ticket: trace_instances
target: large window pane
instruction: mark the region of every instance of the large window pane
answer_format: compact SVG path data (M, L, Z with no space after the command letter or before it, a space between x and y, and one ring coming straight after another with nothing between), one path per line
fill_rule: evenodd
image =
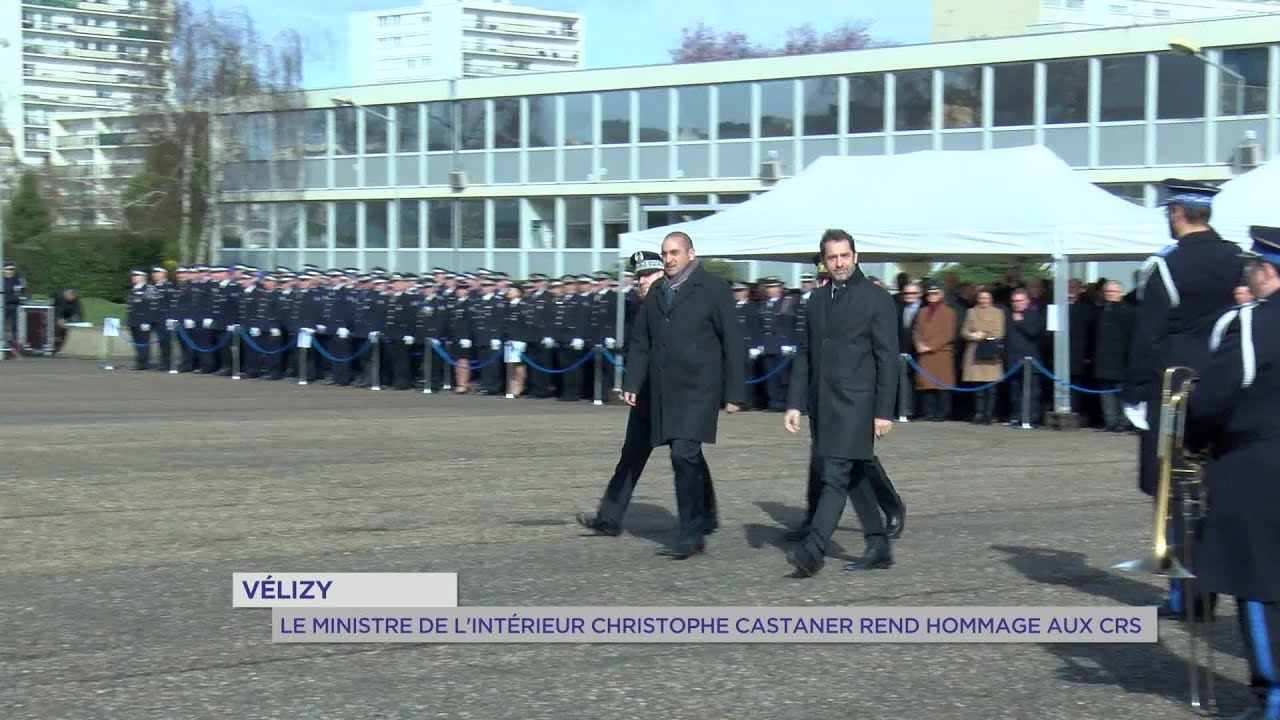
M294 249L301 246L301 237L304 230L305 217L303 203L277 203L276 208L276 248L281 249Z
M360 111L353 107L343 107L333 109L335 129L335 155L355 155L358 149L357 115Z
M311 249L326 249L328 245L328 212L327 203L321 202L308 202L306 206L306 248Z
M453 247L453 213L452 204L457 201L451 200L428 200L428 247L435 249L448 249Z
M519 98L499 98L494 101L494 148L520 148L520 103Z
M670 139L669 124L669 94L667 89L651 89L638 91L638 141L642 143L651 142L666 142Z
M1103 122L1143 120L1145 116L1145 56L1137 55L1105 58L1101 59L1101 102L1099 120Z
M460 210L460 248L485 248L485 201L477 199L472 200L459 200Z
M1140 206L1145 206L1145 185L1141 183L1118 183L1114 184L1098 184L1102 189L1106 190L1112 194L1122 198Z
M1083 58L1046 62L1046 124L1085 123L1088 119L1089 77L1089 62Z
M336 211L335 224L335 248L357 248L357 207L355 201L339 201L334 203Z
M600 205L602 214L601 220L603 231L603 247L613 249L619 248L619 238L621 234L629 231L630 223L630 205L629 198L603 198Z
M428 120L427 125L428 151L452 151L455 147L454 123L452 113L452 104L448 102L436 102L427 104Z
M221 208L221 246L225 249L241 249L244 242L244 234L247 228L247 205L242 203L236 204L224 204Z
M751 119L750 115L751 101L751 87L748 83L718 86L718 137L722 139L750 138Z
M899 131L924 130L932 128L932 70L914 70L896 73L896 88L895 129Z
M794 83L790 80L768 82L760 83L761 103L761 112L760 133L761 137L787 137L795 135L794 112Z
M630 93L625 91L601 93L601 132L602 144L630 144Z
M381 117L370 112L363 112L365 127L365 154L372 154L387 153L387 121ZM387 115L388 108L384 106L371 109L383 115Z
M415 153L421 151L419 106L414 104L396 106L397 134L397 151L401 153Z
M1202 118L1204 114L1205 66L1200 59L1177 53L1163 53L1158 58L1157 119L1185 119Z
M547 147L554 146L556 141L556 98L552 96L537 96L527 98L529 125L529 147Z
M398 231L400 248L411 249L420 247L420 218L421 200L411 199L413 200L401 200L399 204L399 224Z
M973 128L982 126L982 68L971 67L969 68L950 68L944 71L943 76L944 85L943 92L943 128Z
M520 200L512 198L501 198L493 200L494 224L494 247L512 249L519 247L520 225Z
M365 201L365 248L384 249L388 247L388 201Z
M994 84L993 93L993 125L1000 127L1034 125L1034 108L1035 66L1030 63L1021 63L993 67Z
M679 87L678 94L678 119L677 140L683 141L709 140L709 98L710 94L708 86Z
M277 152L276 159L287 159L301 157L301 150L304 116L302 111L287 111L274 114L273 118L274 126L274 144Z
M848 132L854 134L880 132L884 131L884 110L885 80L883 74L850 76L848 80L849 107L848 112Z
M565 130L564 145L569 146L591 145L593 141L593 113L591 97L588 93L563 96L565 114L564 123Z
M328 129L327 125L328 111L320 109L304 110L304 141L305 155L309 157L322 156L328 154Z
M486 146L485 108L486 104L484 100L464 100L459 103L460 110L459 127L459 141L462 150L484 150Z
M838 78L832 77L808 78L803 81L803 135L810 136L833 135L838 134Z
M565 208L566 220L565 224L566 232L564 248L582 249L591 247L591 199L578 197L565 199Z
M1223 49L1221 65L1244 78L1240 79L1225 71L1219 71L1219 114L1229 116L1244 114L1261 114L1266 112L1267 104L1268 70L1268 52L1266 47Z

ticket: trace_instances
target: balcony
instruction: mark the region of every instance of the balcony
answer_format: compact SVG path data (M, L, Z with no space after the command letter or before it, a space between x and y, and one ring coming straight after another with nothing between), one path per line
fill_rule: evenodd
M78 4L76 0L23 0L23 4L28 5L40 6L73 10L77 8Z
M79 83L102 84L127 87L151 87L159 89L166 87L146 75L138 73L131 74L121 73L105 73L65 70L50 70L42 68L30 71L24 70L24 76L52 83Z
M487 19L463 26L464 31L471 31L488 33L574 40L580 38L577 28L560 25L523 23L518 21Z
M90 59L153 65L163 64L165 60L163 54L152 54L102 51L33 44L26 44L23 49L24 53L31 55L40 55L50 57L70 57L80 59Z
M507 57L511 56L534 59L547 62L577 62L579 58L578 52L566 49L561 50L518 45L498 44L472 43L464 47L465 51L471 53Z
M114 147L132 145L151 145L151 139L147 134L138 132L118 132L116 133L100 133L97 138L99 147Z

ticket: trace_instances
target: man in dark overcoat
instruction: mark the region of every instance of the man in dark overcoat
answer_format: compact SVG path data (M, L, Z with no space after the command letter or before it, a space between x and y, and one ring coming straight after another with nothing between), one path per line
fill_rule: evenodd
M691 238L677 231L664 237L661 250L665 276L656 282L638 310L623 395L625 403L634 406L647 381L650 394L650 439L653 446L670 444L679 513L679 530L673 543L658 553L679 560L704 551L706 528L716 524L709 500L713 491L701 444L716 442L719 411L736 412L746 401L745 367L741 357L744 341L728 283L705 270L697 259Z
M832 283L815 292L806 306L805 332L800 334L784 425L791 434L799 431L801 408L808 407L813 456L821 459L822 491L803 543L787 553L787 560L796 570L794 577L809 577L822 568L827 545L840 519L846 499L851 500L868 544L863 557L846 565L846 570L890 567L892 559L885 527L867 474L875 456L874 442L890 432L896 397L898 364L897 343L897 310L890 294L869 281L858 267L854 239L843 230L829 230L823 235L820 247Z

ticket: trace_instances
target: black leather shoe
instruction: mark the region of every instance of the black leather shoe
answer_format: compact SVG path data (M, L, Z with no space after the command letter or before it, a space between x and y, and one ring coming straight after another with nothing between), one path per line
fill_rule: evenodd
M863 556L844 565L844 569L852 571L863 570L886 569L894 565L888 542L885 538L870 538L867 543L867 547Z
M700 542L695 547L683 546L676 546L660 548L655 554L659 556L669 557L675 560L683 560L705 552L705 545Z
M895 513L888 515L886 523L886 533L889 538L894 539L900 538L904 531L905 527L905 505Z
M787 563L795 569L788 577L795 579L800 579L812 577L817 574L822 565L814 562L808 551L804 547L790 549L786 552L785 556Z
M594 535L615 537L620 535L620 529L607 522L602 520L596 514L583 512L577 514L575 519L580 525L596 534Z

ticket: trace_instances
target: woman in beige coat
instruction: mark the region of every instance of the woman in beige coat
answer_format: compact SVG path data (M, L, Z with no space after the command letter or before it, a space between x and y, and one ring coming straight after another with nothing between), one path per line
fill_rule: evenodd
M960 334L966 343L962 367L962 378L965 383L987 384L1000 380L1003 376L1003 340L1005 336L1005 313L994 305L992 294L985 288L980 288L977 294L975 306L967 311ZM972 424L990 424L995 407L996 387L992 386L975 393L975 411ZM984 345L981 355L978 349Z

